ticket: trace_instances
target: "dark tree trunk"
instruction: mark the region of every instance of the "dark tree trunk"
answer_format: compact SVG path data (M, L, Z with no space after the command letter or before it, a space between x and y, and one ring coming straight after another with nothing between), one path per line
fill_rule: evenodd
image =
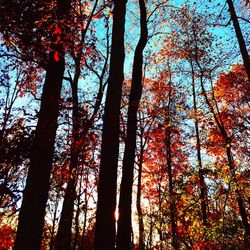
M87 226L87 216L88 212L87 205L88 204L87 199L87 190L86 188L85 199L85 204L83 224L82 235L80 245L80 249L84 249L85 245L85 237Z
M55 204L53 218L52 224L51 235L49 246L49 250L54 250L55 240L56 227L57 217L57 211L59 203L60 197L60 192L57 192L56 198L55 200Z
M238 41L240 49L244 64L248 77L248 78L250 82L250 61L249 56L243 36L241 30L238 20L235 10L234 5L232 0L227 0L231 17L235 31Z
M152 215L150 215L150 224L149 231L148 242L147 246L150 250L152 248L153 238L153 225L154 227L153 222Z
M118 165L119 145L119 136L120 124L119 124L122 87L124 76L123 70L125 54L124 49L125 16L126 12L126 6L127 0L114 1L113 24L112 39L110 68L107 93L104 112L101 157L98 192L98 197L95 234L94 247L95 250L101 250L105 249L110 250L114 249L115 245L115 217L114 215L116 207L117 170Z
M79 177L80 175L79 185L79 189L77 199L77 206L75 218L74 217L75 223L75 231L73 245L72 249L75 250L77 249L77 245L79 248L79 239L80 233L79 220L81 212L81 199L82 191L83 174L83 168L81 168L81 170L78 174Z
M56 243L56 247L55 249L59 250L63 250L70 249L71 241L71 231L73 216L74 206L74 202L76 194L75 192L76 180L76 170L78 162L78 153L76 152L76 143L75 142L76 136L73 135L74 140L73 144L75 144L73 147L72 145L71 153L70 168L69 172L70 172L69 180L67 186L62 209L57 236Z
M56 241L56 245L55 250L65 250L70 249L71 243L71 231L73 216L74 207L74 203L76 196L76 184L78 160L79 150L77 143L79 139L79 111L78 96L77 92L78 88L78 80L80 76L80 59L76 63L76 72L74 80L71 84L72 89L73 107L73 111L72 118L73 122L72 133L72 140L70 156L69 177L65 194L58 231Z
M54 145L57 127L57 120L59 113L60 95L64 72L65 67L64 54L64 49L62 44L53 45L53 51L51 52L46 71L46 76L42 94L40 111L30 161L30 165L26 182L26 185L23 196L23 200L20 211L19 218L19 222L17 232L14 249L19 250L27 249L28 250L40 250L41 246L45 212L46 204L48 197L50 175L54 152ZM64 19L70 8L70 1L57 0L57 16L60 21ZM55 53L58 53L59 57L56 61L54 57ZM60 41L64 41L63 34Z
M245 208L243 199L241 195L240 189L235 173L235 168L231 151L231 145L230 140L229 140L225 138L224 140L227 140L226 145L226 152L231 173L233 181L236 185L236 191L237 202L239 207L239 211L241 216L243 225L245 229L246 243L248 248L250 241L250 230L248 221L248 217L247 212Z
M144 236L144 227L142 210L141 205L141 197L142 177L142 173L143 155L144 150L143 145L143 129L141 129L140 148L141 146L139 162L138 167L139 167L138 172L138 180L137 193L137 197L136 204L138 216L139 232L139 250L143 250L145 249Z
M171 82L171 71L170 73L169 88L169 92L168 103L166 109L166 116L165 121L168 126L167 125L166 132L166 143L165 141L166 148L166 152L167 168L168 178L170 206L170 216L172 239L172 245L174 250L178 250L179 248L178 241L177 228L176 215L175 196L173 183L172 168L172 162L171 141L171 133L172 133L170 124L171 122L171 108L170 108L172 100L171 95L172 95L171 87L172 89Z
M85 186L84 195L84 207L83 216L83 220L82 235L81 240L79 244L79 249L85 249L85 237L87 225L87 221L88 207L88 194L87 190L89 179L89 174L87 171L86 176Z
M167 138L166 142L167 156L167 169L169 185L169 189L170 209L170 216L172 235L172 245L175 250L179 249L178 247L177 230L176 217L175 198L173 187L172 167L171 152L171 129L170 125L167 129Z
M206 226L207 226L207 189L206 184L204 180L204 176L203 172L201 156L201 145L200 141L199 124L197 113L196 95L194 77L194 71L192 62L191 60L192 76L192 83L193 101L194 111L195 121L196 141L197 147L196 145L197 152L197 156L199 168L199 176L200 192L201 212L203 225Z
M36 250L40 249L41 240L43 229L46 204L48 197L50 173L54 154L54 144L57 126L57 120L59 112L59 105L61 86L63 78L64 68L64 61L62 57L59 62L50 62L48 66L43 92L39 116L33 149L30 161L30 165L25 188L23 196L23 200L20 212L18 230L14 249L18 250L29 249Z
M143 51L146 45L148 37L146 9L144 0L139 0L140 10L140 15L141 33L140 38L135 51L133 67L132 78L132 82L129 100L128 114L127 129L127 136L125 142L125 149L123 161L122 177L120 190L119 211L118 229L117 238L117 249L122 250L128 250L132 248L131 239L132 228L131 215L132 193L134 164L136 147L137 116L137 112L142 92L142 80L143 58Z
M74 79L70 81L72 90L73 104L73 121L72 136L71 155L69 173L70 171L70 177L68 182L63 204L63 207L61 215L57 237L57 242L56 249L61 250L65 249L69 249L71 244L71 232L74 210L74 203L76 196L76 184L77 178L76 174L78 171L78 163L79 153L82 146L86 143L85 139L90 129L94 122L95 117L99 110L101 104L103 93L104 86L103 81L105 71L107 64L106 60L103 68L102 73L99 77L100 83L98 92L92 116L87 120L83 127L80 133L80 119L79 115L78 90L78 82L80 77L81 69L81 65L80 63L82 55L82 52L80 52L74 59L75 63L75 70L76 68ZM97 6L98 0L96 0L86 27L82 35L81 51L83 48L84 41L86 33ZM84 142L83 145L77 144L81 136Z

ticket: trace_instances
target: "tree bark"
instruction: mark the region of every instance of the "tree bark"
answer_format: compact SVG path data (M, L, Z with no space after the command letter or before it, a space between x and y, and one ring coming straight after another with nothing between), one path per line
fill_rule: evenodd
M119 122L122 87L124 76L123 68L125 55L124 48L125 17L127 0L116 0L114 3L112 40L110 66L107 94L106 99L104 112L103 127L100 170L99 176L98 197L94 246L94 250L102 250L104 249L111 250L115 248L115 217L114 215L116 207L117 170L118 165L119 145L119 136L120 126Z
M140 10L140 17L141 33L140 38L135 51L133 67L132 78L132 82L129 100L128 114L127 129L127 134L125 142L125 149L123 161L122 178L120 190L119 211L118 229L117 238L117 249L122 250L128 250L132 248L131 239L132 228L131 215L132 193L134 164L136 147L137 116L138 108L142 93L142 80L143 58L143 51L146 45L148 37L146 8L144 0L139 0Z
M82 233L82 234L79 245L79 249L85 249L85 237L87 225L88 206L88 194L87 189L88 191L89 176L89 172L87 172L86 175L85 181L84 198L83 220Z
M232 21L233 21L233 25L235 30L236 36L238 40L239 45L245 68L246 71L248 76L249 82L250 80L250 60L246 45L244 38L242 34L238 19L238 18L235 11L234 5L232 0L227 0Z

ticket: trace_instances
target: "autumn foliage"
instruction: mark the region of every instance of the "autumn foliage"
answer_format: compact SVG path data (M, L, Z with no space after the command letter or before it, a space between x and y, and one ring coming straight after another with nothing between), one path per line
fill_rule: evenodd
M80 1L76 0L34 1L3 0L1 4L0 33L0 249L7 250L39 249L60 250L64 249L111 250L191 249L195 250L224 249L248 249L250 244L249 211L250 188L249 183L250 148L249 143L250 114L249 45L247 38L249 26L249 14L247 1L191 1L122 0L118 1Z

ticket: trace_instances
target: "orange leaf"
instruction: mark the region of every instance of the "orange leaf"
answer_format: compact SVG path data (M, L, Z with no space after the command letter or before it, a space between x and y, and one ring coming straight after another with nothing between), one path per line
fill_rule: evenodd
M92 17L95 19L101 19L103 15L101 14L103 13L99 13L95 15Z

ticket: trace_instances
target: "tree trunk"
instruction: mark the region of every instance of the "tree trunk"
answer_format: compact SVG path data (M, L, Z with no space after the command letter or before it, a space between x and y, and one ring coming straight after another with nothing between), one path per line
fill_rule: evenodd
M84 198L83 221L82 231L82 235L80 239L79 245L79 249L85 249L85 237L87 225L88 206L88 194L87 189L88 191L89 176L89 172L87 171L85 179L84 197Z
M36 250L40 249L43 229L46 204L48 197L50 173L54 154L54 145L57 126L57 120L59 113L59 102L64 70L64 60L63 55L57 63L54 59L52 54L47 69L45 83L44 85L39 116L34 142L33 149L30 160L30 165L27 178L26 185L23 196L23 200L20 212L17 234L14 249L16 250L29 249Z
M172 170L171 149L171 128L172 127L168 126L167 131L166 145L167 153L167 169L169 185L169 189L170 209L170 216L172 235L172 245L175 250L177 250L179 249L178 245L177 232L177 226L175 217L176 217L175 199L174 195L173 184Z
M77 249L77 245L79 248L79 239L80 233L79 220L81 212L81 199L82 191L83 174L83 165L80 171L79 170L78 176L80 177L79 184L79 189L77 199L77 206L75 218L74 217L75 223L75 232L73 244L72 249L75 250Z
M25 188L23 196L23 200L20 212L17 233L14 250L32 249L36 250L40 249L43 229L46 204L48 197L50 173L54 154L54 144L57 126L57 120L59 112L59 106L60 94L64 70L64 61L62 57L59 62L51 61L48 66L45 83L44 86L38 123L37 125L34 143L30 161L30 165Z
M55 233L57 218L57 211L59 203L60 197L60 192L57 192L56 198L55 200L55 204L53 218L52 224L51 235L49 246L49 250L54 250L55 240Z
M85 194L85 205L83 221L83 227L81 240L80 245L80 249L86 249L84 248L85 246L85 237L87 226L87 215L88 211L87 206L87 197L86 199L87 194Z
M123 161L122 177L120 190L119 211L118 229L117 238L117 249L122 250L128 250L132 248L131 239L132 228L131 215L132 193L134 164L136 147L137 116L137 112L142 92L142 80L143 58L143 51L146 45L148 37L146 9L144 0L139 0L140 10L140 15L141 33L139 41L136 48L134 58L132 78L132 82L129 101L128 113L127 130L127 135L125 143L125 149Z
M120 124L119 124L122 87L124 76L123 70L125 54L124 49L125 16L126 12L126 6L127 0L114 1L113 24L112 39L110 68L107 93L104 112L103 127L100 170L99 176L98 197L94 246L94 250L101 250L105 249L110 250L114 249L115 245L115 217L114 215L116 207L117 170L118 165L119 145L119 138Z
M150 215L150 222L149 231L148 242L147 246L150 250L152 248L153 238L153 225L154 227L153 222L152 215Z
M70 155L69 178L65 194L61 216L58 229L56 241L56 245L55 250L65 250L70 249L71 241L71 230L73 217L74 203L76 196L76 184L78 160L79 150L77 143L79 139L79 115L78 92L77 94L78 86L78 80L80 76L80 59L76 63L76 72L74 80L71 84L72 89L73 107L73 111L72 118L73 122L72 133L72 138Z
M203 170L202 166L201 153L201 145L200 140L199 125L197 113L196 94L195 88L194 75L194 71L192 62L191 60L192 76L192 83L193 101L194 111L195 121L196 141L197 147L196 145L197 152L197 156L199 168L199 175L200 193L201 211L202 217L202 221L204 226L207 226L207 201L206 203L207 195L207 189L206 184L204 180Z
M53 50L50 54L50 56L46 71L46 76L41 100L41 104L35 136L33 148L30 159L30 165L26 182L26 185L23 196L23 200L20 211L19 217L19 221L14 248L16 250L30 249L31 250L40 250L42 238L46 204L48 197L50 175L54 152L54 145L57 127L57 120L59 113L60 96L64 72L65 67L63 43L52 46ZM70 9L70 1L57 0L57 16L59 20L63 20ZM65 30L64 29L61 39L62 43L64 40ZM58 61L55 56L55 52L59 56Z
M171 110L170 108L172 100L171 95L172 94L171 87L172 89L171 83L172 79L171 78L171 73L170 71L169 88L169 92L168 103L166 109L166 114L165 121L167 126L166 131L166 143L165 141L166 148L167 168L169 186L169 190L170 208L170 218L172 234L172 245L174 250L179 250L178 239L177 231L176 214L175 197L173 184L172 167L172 162L171 141L171 132L172 134L170 122L171 124Z
M235 189L237 199L238 207L239 205L239 210L242 220L243 225L245 229L245 233L247 246L249 246L250 240L250 230L248 220L248 216L245 208L243 199L241 195L240 189L238 183L235 173L235 168L231 151L231 144L229 140L228 139L224 139L227 140L226 145L226 152L230 169L233 181L234 182L236 186L236 191Z
M62 84L65 65L63 44L53 45L53 51L51 52L46 71L46 75L41 102L41 106L38 119L33 148L30 159L30 165L26 182L26 185L23 196L23 200L20 211L19 217L19 221L14 249L19 250L27 249L28 250L40 250L41 246L44 222L46 204L48 197L50 175L54 152L54 145L57 127L57 120L59 113L60 96ZM58 0L57 3L57 17L62 20L70 9L70 1L62 3L62 2ZM56 52L59 57L59 61L54 56ZM62 36L61 41L65 40Z
M241 30L235 10L234 5L232 0L227 0L231 17L235 31L238 41L240 49L244 64L248 77L248 78L250 82L250 61L244 38L242 34Z
M142 210L141 205L141 195L142 177L142 173L143 155L144 150L143 147L143 129L141 129L140 148L141 146L140 154L138 174L138 178L137 197L136 204L138 216L139 230L139 250L143 250L145 249L144 236L144 227Z

